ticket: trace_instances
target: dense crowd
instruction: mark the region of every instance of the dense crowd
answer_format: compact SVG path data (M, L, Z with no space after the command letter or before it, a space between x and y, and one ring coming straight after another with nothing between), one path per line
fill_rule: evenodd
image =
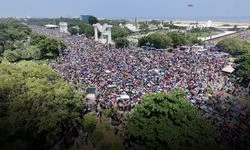
M205 117L215 125L221 133L217 138L218 142L226 141L237 145L242 138L246 138L250 132L249 128L250 122L249 107L244 103L249 103L246 98L250 93L244 88L231 82L228 75L220 70L228 64L228 55L212 51L195 52L193 51L182 51L176 48L172 54L166 51L147 51L137 47L118 49L101 44L94 41L83 36L73 36L62 34L52 30L33 27L33 30L51 36L62 37L69 46L60 56L57 62L51 63L52 68L60 73L67 81L71 83L80 91L85 90L85 87L93 86L97 88L99 92L98 98L95 105L100 107L101 111L106 108L114 107L122 111L128 111L141 102L143 95L152 92L169 92L176 88L182 89L186 92L188 101L199 108Z

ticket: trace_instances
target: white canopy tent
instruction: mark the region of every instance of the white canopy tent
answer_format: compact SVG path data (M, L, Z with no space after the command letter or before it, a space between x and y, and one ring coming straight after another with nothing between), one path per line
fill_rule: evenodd
M120 95L119 94L118 99L122 100L126 100L130 99L129 95Z
M105 73L111 73L111 71L109 70L105 70Z
M59 26L51 24L48 24L44 26L47 28L57 28Z
M234 72L236 70L230 65L225 66L222 70L223 72L230 73Z

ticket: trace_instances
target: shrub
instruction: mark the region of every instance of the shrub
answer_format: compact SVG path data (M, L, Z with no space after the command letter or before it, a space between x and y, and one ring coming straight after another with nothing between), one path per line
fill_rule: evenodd
M31 58L37 60L38 60L42 59L42 55L41 50L36 47L30 47L29 51L31 55Z
M28 50L16 50L16 52L20 57L20 59L30 60L31 58L31 52Z
M109 109L105 109L103 112L104 116L107 117L111 117L112 113L112 111L109 107Z
M4 58L5 58L10 62L16 62L20 60L21 58L19 54L17 52L8 50L4 52Z
M95 116L87 114L87 116L86 114L83 118L83 127L84 127L86 131L91 132L93 132L96 128L96 120Z
M91 138L96 142L100 142L104 137L104 136L103 132L99 130L95 130L92 135Z

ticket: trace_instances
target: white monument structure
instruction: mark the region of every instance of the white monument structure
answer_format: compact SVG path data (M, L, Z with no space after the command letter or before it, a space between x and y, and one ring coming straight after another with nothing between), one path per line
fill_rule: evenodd
M106 24L102 25L98 23L97 24L93 24L95 33L95 41L98 41L104 44L113 44L113 42L111 36L111 31L112 25L108 25ZM101 34L100 38L98 38L98 30Z
M207 27L212 27L213 25L212 21L210 20L208 20L206 28Z
M59 24L60 32L68 33L68 26L67 22L60 22Z

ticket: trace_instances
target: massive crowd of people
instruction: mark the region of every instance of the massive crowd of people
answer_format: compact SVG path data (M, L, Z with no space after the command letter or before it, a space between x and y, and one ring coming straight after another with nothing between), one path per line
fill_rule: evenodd
M188 101L199 108L204 116L214 124L221 133L217 138L218 142L226 141L237 145L242 138L246 138L250 132L249 128L250 124L249 105L247 106L248 101L246 97L249 96L248 90L231 82L228 74L222 72L222 68L228 64L228 55L213 51L183 51L176 48L172 54L166 51L149 51L136 47L118 49L104 45L82 36L71 36L66 34L62 34L54 30L37 27L33 27L34 31L53 36L60 37L64 39L68 47L60 56L57 61L51 64L52 68L60 73L64 79L71 83L80 91L84 91L86 87L92 86L98 88L99 94L96 103L102 110L106 108L116 107L121 111L130 111L133 107L141 102L143 95L152 92L169 92L176 88L182 89L186 92Z

